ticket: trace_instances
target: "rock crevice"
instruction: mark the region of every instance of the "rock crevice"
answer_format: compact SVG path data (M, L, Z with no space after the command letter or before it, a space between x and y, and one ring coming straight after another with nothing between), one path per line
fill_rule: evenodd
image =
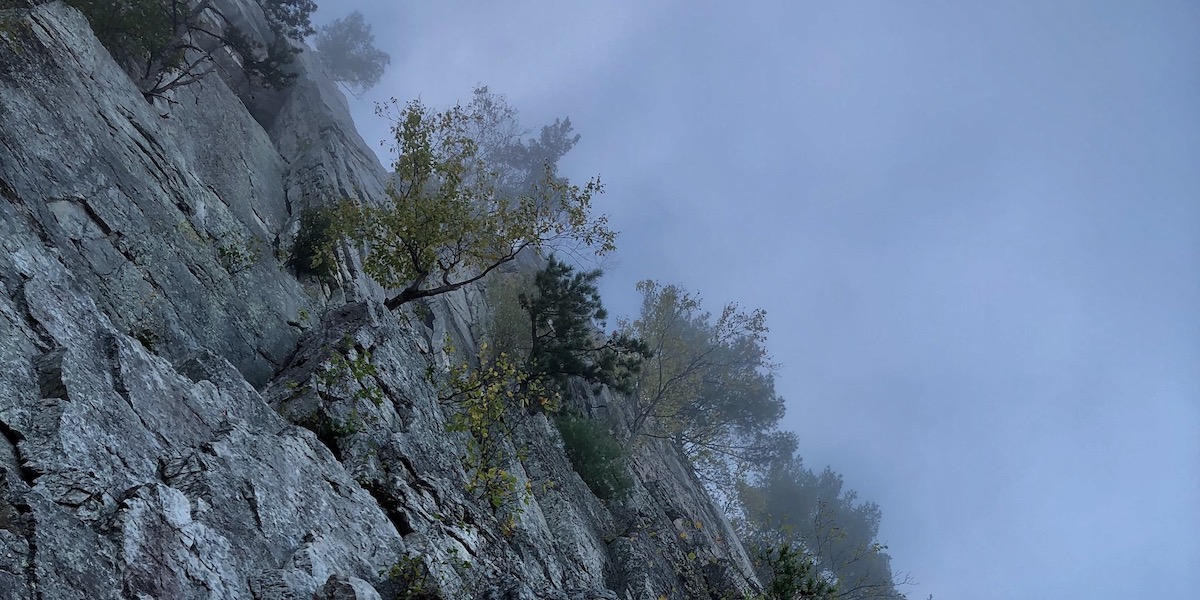
M634 459L635 483L629 499L607 504L594 496L570 464L553 421L539 414L522 421L510 443L527 458L509 465L528 497L519 507L497 507L468 489L465 436L447 431L450 412L427 377L428 366L445 366L444 341L471 354L489 308L480 290L466 289L427 301L421 316L382 307L383 291L357 271L355 255L329 280L298 277L283 264L301 209L352 197L384 203L387 173L356 133L339 90L307 52L299 55L297 84L284 91L252 90L212 77L179 90L169 110L149 105L92 34L84 17L62 2L8 2L0 10L0 248L0 572L0 598L120 598L392 598L419 581L448 599L593 600L701 597L718 588L734 594L754 588L752 569L732 530L679 453L666 445L638 444ZM255 32L265 30L249 0L220 0ZM367 361L372 368L349 379L333 376L338 359ZM604 392L581 403L617 407L621 400Z

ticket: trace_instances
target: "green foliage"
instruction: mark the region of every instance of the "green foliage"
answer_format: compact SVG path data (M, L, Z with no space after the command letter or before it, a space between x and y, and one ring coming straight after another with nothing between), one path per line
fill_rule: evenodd
M196 82L214 70L215 47L233 53L245 76L259 81L270 88L289 85L295 77L284 69L298 51L287 40L300 40L313 32L308 19L315 8L314 0L258 0L275 37L265 45L256 42L244 31L233 25L211 0L66 0L87 17L95 34L114 58L134 79L147 99L163 98L170 90Z
M814 561L801 550L788 544L781 545L764 548L760 551L756 564L759 568L760 578L767 584L763 593L753 600L835 600L837 587L822 577Z
M555 421L563 439L566 452L576 471L596 496L605 500L623 499L632 487L632 479L629 473L628 454L623 445L598 422L578 416L560 415Z
M257 0L273 30L280 36L296 40L302 40L315 33L310 21L311 14L316 11L317 7L315 0Z
M634 377L650 353L646 345L633 337L619 332L606 337L603 332L607 315L595 283L602 273L598 270L579 272L551 255L546 267L531 277L523 273L511 274L489 280L488 295L493 317L488 333L494 351L504 351L523 365L526 372L544 379L561 392L571 378L578 378L596 385L607 385L626 394L632 392Z
M0 15L0 39L14 39L19 35L29 30L30 26L27 21L19 18L15 15ZM4 5L3 0L0 0L0 9L9 8ZM23 47L19 45L15 47L19 51Z
M272 89L282 89L292 85L297 75L286 68L300 51L282 36L278 34L265 44L258 43L246 32L231 25L220 35L220 42L226 49L239 57L240 68L246 80L257 82L264 87ZM182 80L185 85L197 81L200 77ZM198 73L201 76L207 73Z
M524 272L495 274L487 280L486 291L488 305L491 311L491 318L487 323L484 337L493 358L501 352L506 353L512 360L522 364L528 364L529 352L532 346L531 329L531 321L528 313L522 305L521 298L531 293L533 286L533 274Z
M319 441L323 443L338 460L342 460L339 440L352 436L362 431L364 424L357 411L353 409L346 419L341 419L320 413L312 413L304 416L294 417L288 417L295 424L308 430L315 434Z
M881 518L879 506L869 502L859 502L856 493L845 489L842 477L828 468L817 474L806 468L798 457L791 455L775 462L756 482L743 484L738 491L746 522L742 524L743 539L771 545L784 544L804 548L819 571L831 573L838 584L836 597L857 600L897 600L904 597L895 588L910 582L908 578L896 579L892 573L887 548L876 539Z
M153 327L143 324L134 328L129 334L142 344L144 348L151 352L155 352L162 341L162 337Z
M143 62L155 61L165 69L176 69L183 65L186 48L176 40L177 12L187 8L187 3L159 0L67 0L68 4L81 11L88 19L95 34L117 62L127 69L133 69Z
M329 418L323 419L315 416L309 419L305 424L310 430L317 434L318 438L327 443L331 442L336 443L337 439L354 435L363 431L364 423L357 410L352 410L346 419Z
M366 23L362 13L356 10L349 15L320 28L316 35L316 45L319 59L336 81L342 82L361 93L377 85L390 61L390 56L374 46L374 37L370 25Z
M340 353L334 353L329 360L329 366L317 374L318 390L339 390L353 381L357 389L349 393L353 399L368 400L377 406L383 405L384 397L383 391L374 383L374 378L377 374L377 369L371 362L371 353L365 350L354 350L351 359ZM342 341L346 346L350 345L348 341Z
M442 600L443 598L431 576L428 568L421 556L417 555L405 555L388 569L380 573L381 576L398 587L396 600Z
M556 119L554 123L543 127L536 138L525 139L517 127L494 137L486 148L488 158L496 167L498 187L508 194L519 194L524 190L533 189L545 176L557 177L557 162L570 151L581 137L574 133L569 119Z
M485 499L494 510L506 509L509 518L501 525L505 533L511 533L515 520L532 493L528 485L522 489L516 476L508 469L512 463L523 459L522 452L510 450L514 430L532 410L557 411L558 397L547 389L539 378L531 376L503 353L488 359L487 348L481 348L480 367L474 368L465 363L451 368L441 386L440 400L454 409L448 425L450 431L467 433L467 453L463 460L468 472L467 490Z
M637 381L638 393L633 396L636 417L632 428L634 433L675 440L694 460L713 454L745 458L762 452L761 434L772 428L782 416L785 402L774 391L774 366L770 361L765 348L766 327L764 310L743 312L734 304L726 305L718 317L704 311L698 297L674 285L663 286L653 281L642 281L638 286L644 297L639 319L623 325L625 334L644 340L654 355L639 373Z
M603 384L625 393L632 393L635 376L651 353L646 344L630 334L619 332L600 340L607 313L602 305L596 282L603 273L599 270L580 272L551 256L546 267L536 275L532 293L520 296L520 303L529 315L531 344L528 356L528 371L551 379L563 387L569 378L577 377L595 384Z
M336 271L336 255L334 249L336 234L334 227L334 210L322 207L304 208L300 214L299 228L293 241L287 265L301 275L314 275L321 278L331 277Z
M231 274L237 274L250 268L258 261L261 250L261 241L256 237L235 232L225 235L217 245L218 258L223 267Z
M517 194L505 193L494 165L488 162L485 143L499 131L513 126L512 112L501 98L480 87L471 103L441 112L431 111L418 101L409 102L396 119L397 158L394 179L389 189L390 207L343 205L340 215L341 233L371 249L363 265L366 272L387 289L402 289L385 303L390 310L413 300L453 291L479 280L526 249L536 250L557 245L584 246L603 254L615 249L615 233L608 228L606 217L591 217L591 201L603 188L596 178L579 187L552 175L551 168L537 184Z
M358 401L369 401L378 408L385 400L384 392L376 383L377 368L371 362L371 352L361 347L355 346L352 338L346 337L337 344L338 348L331 352L328 360L314 376L314 390L324 398L345 398L351 401L350 410L341 417L325 410L292 418L293 422L312 431L340 460L339 440L360 433L367 424L378 420L371 412L360 413ZM296 382L284 383L286 389L294 396L300 393L300 385Z

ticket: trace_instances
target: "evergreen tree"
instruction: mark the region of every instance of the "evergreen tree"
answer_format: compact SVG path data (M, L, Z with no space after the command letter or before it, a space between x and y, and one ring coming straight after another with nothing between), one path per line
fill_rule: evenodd
M765 585L764 593L755 600L834 600L838 599L836 586L822 576L814 560L802 549L787 543L771 546L760 549L756 563L760 579Z
M87 17L95 34L113 57L135 81L146 99L164 98L171 90L197 82L217 68L214 53L221 49L234 55L244 75L269 87L281 88L291 84L295 76L284 69L299 51L288 40L298 41L313 33L309 18L316 6L313 0L256 0L270 26L273 38L261 44L230 21L213 0L66 0Z
M607 313L602 305L596 283L603 272L599 270L578 272L568 265L551 256L546 267L536 275L532 293L520 295L520 303L529 315L531 347L528 356L528 371L543 375L563 386L569 377L577 377L595 384L603 384L625 393L633 392L633 379L651 353L645 343L629 334L618 332L606 338L603 333Z
M803 549L813 560L818 570L831 573L838 586L833 598L852 600L901 600L904 596L895 588L909 582L908 578L894 578L886 546L877 540L881 512L877 503L859 502L856 492L844 489L843 476L827 468L818 474L804 467L800 458L793 455L777 461L764 471L756 482L741 484L739 494L744 515L742 538L750 543L766 546L784 544Z
M389 55L374 46L374 36L370 26L360 11L355 11L348 15L318 29L315 40L319 59L335 80L343 83L360 93L377 85L391 59Z

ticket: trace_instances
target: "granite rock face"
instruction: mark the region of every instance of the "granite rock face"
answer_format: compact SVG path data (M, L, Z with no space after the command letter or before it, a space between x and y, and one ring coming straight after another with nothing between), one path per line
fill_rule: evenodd
M227 360L203 350L175 366L114 326L57 258L30 240L4 263L6 295L0 296L0 361L4 362L0 390L0 430L4 432L3 497L5 555L22 557L8 570L9 597L48 598L204 598L269 597L253 590L279 590L281 598L308 596L335 573L371 577L395 562L406 546L387 516L313 434L280 418ZM22 240L6 231L5 241Z
M140 336L157 336L155 347L174 360L197 348L208 348L228 358L256 384L262 384L287 358L286 350L298 338L297 312L314 301L270 259L289 215L283 187L285 164L265 133L217 77L182 90L176 106L166 117L144 100L95 39L82 15L60 3L49 3L31 11L6 11L0 39L0 204L6 225L35 234L46 247L55 249L99 307L122 330Z
M528 495L518 506L495 506L467 488L465 435L446 431L452 411L427 373L448 363L444 342L473 355L489 314L485 293L474 287L392 313L381 307L382 290L356 272L357 257L347 252L336 278L298 277L283 266L301 209L352 196L366 202L385 202L386 172L355 131L340 93L310 57L300 54L297 85L277 92L213 76L176 92L170 105L149 105L92 34L84 17L64 4L9 0L0 6L0 469L0 597L13 599L194 598L300 599L461 598L572 600L737 597L756 588L749 562L735 535L681 455L669 446L638 444L633 463L635 486L627 500L606 503L595 497L570 465L553 421L539 413L521 421L509 445L526 457L508 465ZM263 29L254 1L221 0L252 32ZM581 388L570 401L580 407L621 406L621 398ZM625 417L615 408L606 416L617 431Z

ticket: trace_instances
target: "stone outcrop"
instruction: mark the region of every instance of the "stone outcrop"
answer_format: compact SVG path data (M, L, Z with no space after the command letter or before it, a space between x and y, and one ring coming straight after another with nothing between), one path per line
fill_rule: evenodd
M466 489L465 440L446 429L450 410L426 375L430 364L444 364L443 340L471 353L490 310L480 289L466 290L394 313L381 307L382 291L355 271L352 254L334 279L299 278L283 266L301 209L349 196L382 203L387 174L355 131L339 91L303 53L296 85L284 91L258 90L218 76L176 91L171 105L149 105L92 34L84 17L63 3L6 2L0 13L0 477L0 598L143 598L368 599L421 597L570 600L706 597L719 589L737 595L755 587L750 564L731 529L678 451L641 443L633 456L634 488L627 500L606 503L595 497L572 468L553 421L540 413L522 421L510 443L528 458L510 465L529 499L518 507L495 507ZM620 399L581 388L570 401L581 407L620 406ZM248 24L259 18L251 1L224 0ZM350 377L336 371L349 363L372 366ZM614 409L606 417L619 430L623 415Z

